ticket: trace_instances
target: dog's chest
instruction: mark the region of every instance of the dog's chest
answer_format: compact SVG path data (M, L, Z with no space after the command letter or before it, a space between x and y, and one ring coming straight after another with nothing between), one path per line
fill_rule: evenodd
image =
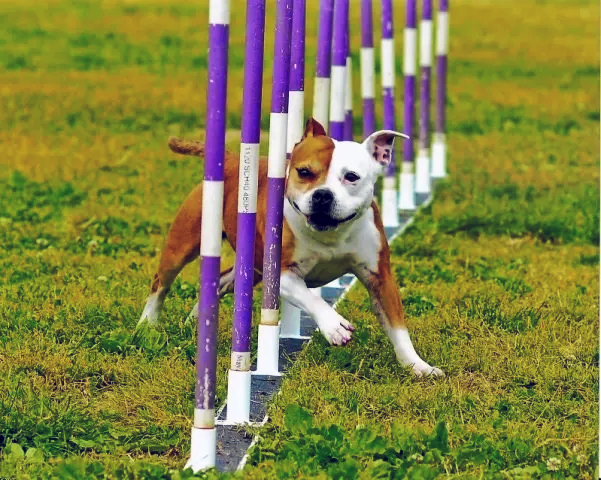
M312 288L322 286L347 273L356 273L360 268L376 272L380 247L379 233L375 226L372 222L361 222L363 225L344 240L333 245L328 245L305 238L300 238L295 249L294 257L297 273L303 277L308 287Z
M346 251L332 251L301 248L295 256L297 260L295 263L298 271L304 278L307 285L311 288L321 286L351 271L356 261L356 257L352 252Z

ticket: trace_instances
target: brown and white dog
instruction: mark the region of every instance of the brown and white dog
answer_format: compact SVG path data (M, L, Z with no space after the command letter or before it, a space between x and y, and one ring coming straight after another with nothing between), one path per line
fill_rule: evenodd
M440 369L432 367L419 357L411 342L398 289L391 271L389 248L379 210L373 198L376 179L390 161L394 137L406 137L398 132L384 130L373 133L362 143L334 140L328 137L323 127L313 119L308 119L302 140L294 147L288 167L285 196L282 256L281 261L281 296L311 316L328 342L337 346L350 341L353 326L309 288L322 286L347 273L353 273L370 293L374 310L393 344L399 363L410 367L416 375L444 375ZM181 206L168 233L158 269L152 281L151 292L140 321L156 324L166 294L183 267L199 255L200 238L202 185L198 185L189 195ZM234 249L236 244L239 166L239 156L226 152L224 179L223 234ZM261 282L267 191L267 162L262 158L259 173L255 262L255 283ZM201 156L205 153L203 143L187 142L171 137L169 147L176 153ZM232 268L221 273L220 296L233 292L234 272ZM191 315L198 317L198 303Z

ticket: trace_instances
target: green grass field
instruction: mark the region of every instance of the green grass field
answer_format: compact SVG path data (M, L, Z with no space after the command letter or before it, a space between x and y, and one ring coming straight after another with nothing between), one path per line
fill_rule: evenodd
M284 381L282 393L270 406L270 418L241 478L594 478L597 459L599 318L599 3L591 0L454 0L451 5L448 120L450 178L438 189L435 201L392 247L394 271L402 292L416 348L423 358L447 372L444 380L416 379L400 368L360 286L352 291L340 308L358 329L347 347L330 348L318 334ZM163 239L180 201L202 177L202 166L195 158L175 156L167 148L168 135L202 139L206 99L206 3L172 0L0 1L0 478L184 478L194 400L195 328L184 321L196 298L198 262L187 268L170 295L159 329L134 332ZM238 148L242 94L244 13L236 11L232 20L228 130L229 147ZM218 403L224 400L233 299L225 298L220 312ZM268 15L263 123L267 140L274 1L270 1ZM309 2L307 77L313 76L317 2ZM403 3L396 1L397 30L403 25ZM399 76L398 117L402 119L402 83ZM359 10L355 0L351 13L358 26ZM402 53L402 33L398 32L396 50ZM308 81L307 112L311 101L312 81Z

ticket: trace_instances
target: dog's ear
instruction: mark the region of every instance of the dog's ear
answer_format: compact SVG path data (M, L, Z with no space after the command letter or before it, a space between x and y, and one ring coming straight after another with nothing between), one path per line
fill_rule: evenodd
M373 133L362 143L368 151L370 155L379 165L386 166L391 162L395 137L398 137L406 139L410 139L410 137L402 133L390 130L381 130Z
M326 136L327 134L323 126L316 120L311 116L307 121L305 127L304 133L302 138L303 140L308 137Z

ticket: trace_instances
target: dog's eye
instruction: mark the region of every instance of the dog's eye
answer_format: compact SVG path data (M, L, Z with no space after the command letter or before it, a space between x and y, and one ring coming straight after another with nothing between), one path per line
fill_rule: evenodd
M358 181L360 178L358 175L353 172L347 172L344 177L344 180L350 183L354 183Z
M300 178L309 178L313 176L313 173L307 168L299 168L298 167L297 172Z

